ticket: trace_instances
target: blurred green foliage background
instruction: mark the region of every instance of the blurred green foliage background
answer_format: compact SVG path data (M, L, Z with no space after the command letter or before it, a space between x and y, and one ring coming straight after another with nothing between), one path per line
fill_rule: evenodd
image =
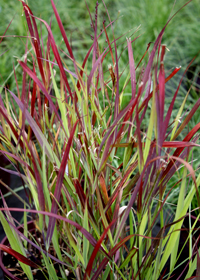
M134 57L137 62L143 55L149 42L154 42L157 36L168 20L176 11L186 3L186 1L162 0L154 0L156 1L144 0L139 1L133 0L104 0L112 21L118 19L114 24L115 38L127 33L119 42L124 42L119 48L119 53L126 45L126 37L129 37L139 28L137 32L131 37L141 36L135 41L134 48ZM193 70L196 74L199 70L200 55L198 54L199 50L200 34L199 30L200 24L200 6L198 0L193 0L176 15L169 24L164 34L163 41L171 52L167 52L165 61L167 69L181 65L183 70L195 55L198 55ZM25 50L26 38L14 37L11 35L22 36L27 36L27 29L25 19L20 1L16 0L0 0L0 35L3 35L11 20L13 20L6 34L11 37L4 38L0 45L0 75L0 84L2 84L12 71L13 65L17 65L17 59L23 55ZM55 1L55 3L71 43L76 59L81 63L92 42L91 37L92 33L90 17L86 6L85 1L76 0L70 1L62 0L64 1ZM28 4L35 16L40 17L50 23L52 16L52 30L55 38L58 45L65 50L64 45L61 40L61 36L53 11L50 0L29 0ZM109 21L104 4L99 0L99 9L98 13L99 31L102 27L103 19L108 25ZM88 0L87 4L93 18L94 19L96 1ZM127 51L121 58L120 65L126 65L127 61ZM6 83L12 88L15 83L12 78ZM102 45L107 46L104 41L106 37L102 36ZM44 25L41 23L42 30L45 30ZM109 28L111 34L111 28Z

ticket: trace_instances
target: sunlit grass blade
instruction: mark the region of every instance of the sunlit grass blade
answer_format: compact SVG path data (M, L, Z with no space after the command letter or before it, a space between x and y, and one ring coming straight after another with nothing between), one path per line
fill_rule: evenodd
M10 230L10 226L6 219L5 218L1 210L0 211L0 219L7 237L12 248L12 249L9 250L9 253L11 253L15 255L15 257L20 258L23 262L20 261L20 264L23 270L30 280L33 280L33 277L29 264L27 265L28 260L27 260L25 252L21 243L20 241L16 242L16 234L18 233L12 233L14 232ZM5 247L2 248L5 250ZM22 257L23 255L24 257L24 258Z
M162 270L170 255L173 251L173 245L176 241L179 234L178 230L179 231L183 222L184 221L178 221L173 228L171 228L168 234L170 234L173 230L173 233L167 244L161 260L160 265L160 269ZM190 191L189 192L184 201L184 206L181 210L179 214L179 218L180 218L184 217L194 196L196 192L196 188L195 184L193 184ZM196 185L199 186L200 184L200 174L196 180Z

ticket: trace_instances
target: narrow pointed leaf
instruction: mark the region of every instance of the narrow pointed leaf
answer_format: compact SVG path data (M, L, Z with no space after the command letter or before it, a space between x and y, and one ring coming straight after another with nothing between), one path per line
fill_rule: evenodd
M21 254L9 247L2 244L0 244L0 250L1 250L11 255L17 259L19 261L25 264L34 268L38 268L38 265L32 261L30 260L26 257L25 257Z
M92 270L92 266L96 256L99 251L101 244L103 241L105 237L112 225L115 221L114 219L104 231L97 243L93 251L87 266L86 269L85 274L83 279L86 280L88 276L89 278Z
M63 182L65 171L69 155L69 154L73 139L77 124L78 124L78 120L77 120L71 132L62 160L59 172L58 171L58 176L55 190L54 195L55 199L53 199L51 210L51 213L57 213L58 205L57 206L57 201L59 201L60 196ZM52 238L53 233L56 220L55 218L50 218L47 233L47 240L49 241L49 245Z

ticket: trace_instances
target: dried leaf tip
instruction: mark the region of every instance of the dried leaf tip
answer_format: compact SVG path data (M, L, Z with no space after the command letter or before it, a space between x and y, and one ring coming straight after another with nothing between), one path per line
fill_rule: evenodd
M139 85L139 87L142 87L143 85L143 81L141 81Z
M131 37L127 38L126 36L127 41L131 42Z
M30 13L30 12L27 6L24 6L24 10L25 8L29 15ZM25 3L24 0L23 2Z

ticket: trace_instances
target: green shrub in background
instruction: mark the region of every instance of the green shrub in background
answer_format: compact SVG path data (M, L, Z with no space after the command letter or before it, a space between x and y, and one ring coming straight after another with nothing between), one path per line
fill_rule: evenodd
M115 36L118 37L132 29L127 36L129 36L140 26L136 34L137 36L141 35L133 49L136 54L136 61L141 58L145 51L149 42L154 42L161 29L165 24L170 15L179 9L179 8L188 1L179 1L175 2L170 0L164 1L154 1L153 6L150 0L133 1L129 0L117 1L113 1L107 0L106 4L110 13L112 20L119 19L114 23ZM189 62L197 55L195 65L198 66L200 61L199 50L199 43L200 39L199 28L199 19L200 9L198 0L194 0L175 17L169 25L163 37L163 43L166 43L169 50L166 55L166 66L168 70L176 65L185 69ZM73 50L78 56L80 60L84 57L89 45L91 45L91 39L92 31L90 27L90 17L86 9L85 2L75 0L73 1L58 1L58 10L62 19L66 31L69 32ZM14 18L8 31L7 35L27 36L25 20L22 9L15 0L6 1L0 0L0 33L2 36L10 21ZM1 61L0 70L2 76L0 80L4 81L9 76L12 63L17 64L17 59L12 56L22 57L23 53L22 40L25 45L25 39L17 39L12 37L4 39L0 46ZM38 1L28 2L35 16L41 17L49 23L52 15L52 9L49 0ZM52 16L52 29L55 35L55 40L62 45L60 32L56 23L55 16ZM108 20L106 13L102 11L103 4L100 1L99 24L99 28L101 28L101 23L104 19ZM94 1L89 0L87 5L93 15ZM120 62L125 66L127 62L127 58L124 54ZM12 85L14 78L12 77L8 83ZM8 55L3 55L4 51L8 51ZM122 48L126 46L123 43ZM198 72L198 68L194 70Z

